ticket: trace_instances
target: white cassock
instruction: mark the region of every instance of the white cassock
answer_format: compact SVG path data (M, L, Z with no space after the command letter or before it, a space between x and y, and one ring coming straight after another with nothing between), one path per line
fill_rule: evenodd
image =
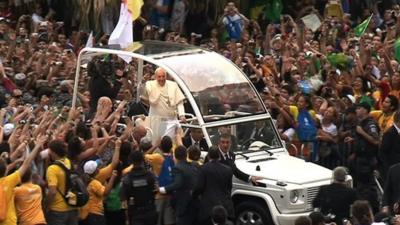
M149 113L149 124L151 129L153 133L152 138L153 142L154 142L163 136L167 135L173 138L175 134L175 130L178 125L179 127L179 122L177 119L178 116L183 116L185 113L183 104L184 96L179 87L175 82L167 80L164 86L160 86L156 80L146 81L145 87L142 94L142 98L148 101L150 106Z

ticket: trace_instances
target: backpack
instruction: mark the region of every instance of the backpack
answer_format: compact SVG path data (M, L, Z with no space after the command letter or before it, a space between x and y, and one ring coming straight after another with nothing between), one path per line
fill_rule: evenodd
M298 120L298 126L296 130L297 135L300 141L315 141L316 139L317 130L315 122L308 111L309 110L300 110L299 113L297 120Z
M58 161L57 161L53 164L58 166L64 171L66 179L65 185L65 193L62 193L59 189L58 191L63 197L65 201L69 206L78 207L84 206L88 201L89 199L89 195L86 186L82 180L76 172L67 168L64 164Z
M0 223L4 222L6 220L7 216L8 205L7 202L6 194L3 187L4 186L0 186Z
M232 39L236 40L240 40L241 36L242 29L241 28L240 24L240 20L236 20L234 21L228 16L226 16L227 20L228 20L228 24L226 25L226 29L229 35L229 38Z
M164 160L162 164L160 173L158 177L159 186L162 187L164 187L172 183L172 175L171 173L174 166L174 161L171 154L168 156L164 156Z
M154 187L155 189L156 181L154 175L150 172L145 170L139 171L132 170L124 179L123 182L124 189L125 187L128 192L127 193L129 210L134 210L140 208L147 208L148 210L153 209L155 210L154 199L155 201L155 192Z

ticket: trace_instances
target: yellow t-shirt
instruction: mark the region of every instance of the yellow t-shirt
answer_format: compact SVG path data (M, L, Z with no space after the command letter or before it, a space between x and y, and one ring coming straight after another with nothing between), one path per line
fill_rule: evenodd
M104 215L103 199L105 188L101 183L101 182L95 179L93 179L89 184L87 188L89 195L89 199L87 203L81 210L80 215L81 213L80 218L82 219L86 218L89 213L100 215Z
M50 203L49 208L50 210L59 212L63 212L68 211L76 209L75 208L68 205L65 201L63 197L60 193L65 193L65 180L66 182L65 174L63 170L60 166L56 165L50 165L47 170L46 176L48 184L48 186L51 186L56 187L57 191L52 203ZM69 159L65 158L58 160L62 163L69 169L71 168L71 164Z
M102 184L104 184L107 180L108 179L112 176L113 169L111 165L112 164L110 164L105 167L99 170L98 174L94 178Z
M161 155L157 153L152 153L154 154L145 154L145 160L152 166L154 174L157 176L160 174L162 165L164 161L164 156Z
M20 186L15 188L15 203L16 211L18 219L18 224L21 225L47 224L43 213L41 202L42 202L42 192L40 186L30 183L25 183Z
M370 112L370 116L372 116L376 122L377 122L380 129L380 132L382 136L393 124L394 120L394 113L393 113L390 115L385 115L382 110L375 110Z
M7 215L6 220L0 223L0 225L16 225L17 223L17 219L15 210L14 197L14 188L20 183L21 179L20 173L18 170L13 173L5 177L0 178L0 187L3 188L4 192L6 196L7 208Z
M105 167L100 169L98 173L95 177L94 180L96 180L96 182L100 183L100 185L104 184L112 175L113 168L112 168L111 164L110 164ZM93 196L92 197L89 191L89 201L84 207L80 208L79 214L79 218L82 220L86 218L89 213L90 212L95 214L99 214L103 215L103 210L101 210L101 213L96 213L91 211L91 210L89 209L94 207L90 206L89 205L90 200ZM88 187L88 192L89 190L89 186L92 185L93 182L91 182ZM100 206L103 207L103 206L104 205Z
M164 156L157 153L154 153L150 154L145 154L145 160L152 166L153 172L156 175L154 176L159 176L159 175L161 172L161 168L164 161ZM155 197L156 199L160 199L164 198L169 195L165 195L158 193L157 194Z

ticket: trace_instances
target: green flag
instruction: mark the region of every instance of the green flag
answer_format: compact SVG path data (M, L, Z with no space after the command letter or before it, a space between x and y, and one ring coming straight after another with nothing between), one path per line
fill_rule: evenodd
M395 55L395 59L399 62L400 62L400 38L398 38L394 44Z
M355 31L354 31L356 36L359 37L361 37L365 32L369 24L372 17L372 14L371 16L362 22L362 23L355 27Z
M332 66L341 70L347 70L351 68L352 66L352 58L342 53L333 53L329 55L328 54L327 59Z
M269 0L266 5L265 10L265 16L272 22L277 22L280 20L280 16L282 12L283 8L283 4L282 4L281 0Z

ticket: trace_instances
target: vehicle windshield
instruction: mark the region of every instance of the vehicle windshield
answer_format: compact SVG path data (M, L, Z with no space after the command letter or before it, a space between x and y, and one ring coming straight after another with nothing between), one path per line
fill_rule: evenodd
M179 77L183 80L193 96L203 116L204 121L208 122L237 117L266 113L265 109L250 83L242 73L231 63L223 57L217 54L208 52L203 52L196 54L191 54L179 56L167 57L160 60L167 66L174 70Z
M220 138L223 134L229 134L231 138L231 145L230 150L236 152L240 151L244 152L249 151L260 151L273 149L282 147L281 142L273 128L272 119L268 118L269 119L264 119L255 121L245 122L229 125L217 126L219 127L206 128L210 138L213 145L218 145Z

